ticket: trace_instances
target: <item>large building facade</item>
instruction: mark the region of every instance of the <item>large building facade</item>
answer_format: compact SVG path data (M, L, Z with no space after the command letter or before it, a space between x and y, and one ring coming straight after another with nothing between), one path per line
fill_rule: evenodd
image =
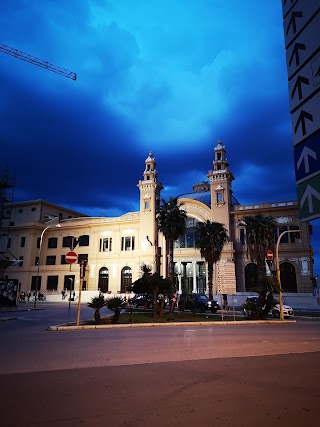
M131 212L119 217L92 217L40 200L12 204L6 208L3 222L7 231L1 238L1 256L9 260L12 255L19 261L6 268L3 278L18 279L24 291L37 289L49 293L60 293L62 289L79 288L80 280L80 265L82 260L88 260L81 288L90 291L97 290L114 293L127 291L132 283L140 277L140 269L143 262L165 277L167 256L164 236L157 230L156 211L160 204L162 186L158 179L155 156L150 152L146 160L142 179L137 184L140 194L140 208L138 212ZM209 220L223 223L230 237L214 270L214 293L221 293L221 277L226 274L236 292L250 292L256 281L256 266L246 256L245 229L240 226L243 216L258 214L274 217L278 224L275 240L285 231L301 230L294 233L284 233L279 246L279 255L282 289L287 292L310 293L312 289L313 264L309 225L299 221L297 201L282 201L241 205L233 195L232 184L234 178L229 168L225 146L218 140L207 181L194 186L193 191L179 196L179 201L187 214L187 232L175 242L174 254L176 285L180 292L184 289L194 292L207 292L207 266L195 244L195 229L197 222ZM66 261L66 255L73 249L78 255L76 263L70 264Z

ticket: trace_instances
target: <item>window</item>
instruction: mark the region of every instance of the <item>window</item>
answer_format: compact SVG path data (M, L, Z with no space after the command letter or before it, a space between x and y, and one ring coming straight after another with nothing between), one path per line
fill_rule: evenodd
M11 238L8 238L7 244L7 248L10 248L11 246Z
M83 235L79 237L79 246L89 246L89 235Z
M21 247L25 247L25 242L26 238L25 237L21 237Z
M23 209L19 209L18 212L21 213L23 212Z
M40 242L41 238L39 238L41 237L37 238L37 248L40 248Z
M281 238L280 244L281 243L288 243L288 233L284 234ZM279 236L285 231L287 231L288 227L286 226L282 226L280 227L279 228Z
M48 239L48 248L57 248L57 240L59 240L55 237L52 237Z
M134 236L130 237L122 237L121 246L121 250L123 251L134 250L135 238Z
M221 160L221 153L217 153L217 160Z
M106 252L111 252L112 250L112 238L102 238L104 239L100 239L100 244L99 249L100 253L101 251Z
M81 261L84 260L84 261L88 260L88 254L79 254L78 257L78 264L81 264Z
M245 231L242 227L240 230L240 239L241 245L245 245Z
M68 264L65 258L65 255L61 255L61 265L65 265Z
M223 203L223 193L221 192L217 192L217 203Z
M25 257L21 256L20 255L19 260L22 262L19 263L19 267L22 267L23 265L23 258Z
M297 233L293 232L295 233L289 233L290 238L290 242L293 243L295 243L296 239L301 239L300 232L295 232ZM289 229L292 230L299 230L299 227L297 226L290 226Z
M72 236L66 236L64 237L63 238L62 247L66 247L71 249L73 244L73 241L74 237Z
M55 265L56 261L56 256L47 256L46 259L46 265Z
M32 212L36 211L36 207L32 207L31 210Z
M150 208L150 201L145 201L144 204L144 208L145 210L149 210Z
M186 221L186 230L185 234L179 236L179 237L174 243L174 248L193 248L195 247L196 235L196 225L198 222L196 219L192 218L187 218Z
M39 258L37 255L35 258L35 264L33 265L37 266L39 262Z
M58 286L58 276L48 276L47 281L47 289L50 290L57 290Z

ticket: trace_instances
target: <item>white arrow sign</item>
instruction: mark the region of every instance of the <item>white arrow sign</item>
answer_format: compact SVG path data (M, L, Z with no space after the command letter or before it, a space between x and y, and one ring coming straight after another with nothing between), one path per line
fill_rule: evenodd
M320 193L313 188L309 185L308 185L304 193L302 199L301 197L300 205L302 208L307 198L308 200L308 207L310 215L312 212L313 214L313 205L312 196L313 196L319 200L320 200Z
M309 160L308 155L316 160L317 160L317 154L312 150L306 146L305 145L298 160L297 165L297 170L299 169L303 161L304 161L305 173L309 173Z

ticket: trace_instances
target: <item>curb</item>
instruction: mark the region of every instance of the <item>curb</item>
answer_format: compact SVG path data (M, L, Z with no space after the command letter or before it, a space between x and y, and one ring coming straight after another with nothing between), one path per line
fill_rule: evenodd
M291 324L296 323L296 320L285 320L281 321L277 320L262 320L260 321L230 321L208 322L185 322L163 323L141 323L105 325L82 325L78 326L74 325L49 326L47 330L54 331L59 331L82 330L102 329L125 328L131 328L154 327L158 327L191 326L203 326L238 325L268 324L275 324L279 325L286 324Z

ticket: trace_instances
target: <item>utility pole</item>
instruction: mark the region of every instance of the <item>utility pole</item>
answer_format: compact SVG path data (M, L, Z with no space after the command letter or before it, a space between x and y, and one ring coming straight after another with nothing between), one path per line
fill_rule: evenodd
M81 295L83 284L83 280L85 276L86 270L87 260L81 260L80 269L80 273L79 292L78 298L77 317L77 326L81 325L80 324L80 319L81 301Z

